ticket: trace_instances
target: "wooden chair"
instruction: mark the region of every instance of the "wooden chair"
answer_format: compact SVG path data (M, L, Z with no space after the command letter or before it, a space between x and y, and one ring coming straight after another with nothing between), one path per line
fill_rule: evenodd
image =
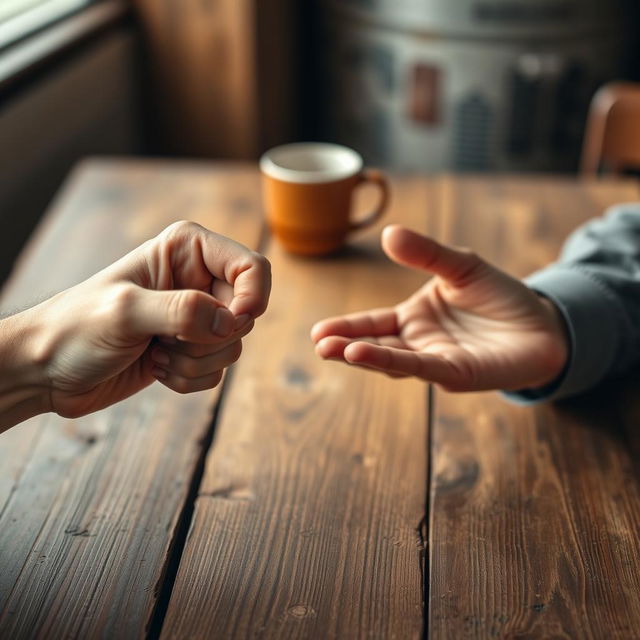
M617 82L606 84L597 91L591 102L586 128L581 161L581 173L586 176L596 176L601 170L619 174L628 169L640 169L640 83L630 83Z

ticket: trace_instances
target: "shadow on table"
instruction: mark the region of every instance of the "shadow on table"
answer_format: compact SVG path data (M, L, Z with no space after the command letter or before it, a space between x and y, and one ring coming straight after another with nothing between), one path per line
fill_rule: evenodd
M306 262L312 262L316 261L324 263L337 262L377 262L389 260L382 250L378 242L371 242L365 243L358 243L346 244L336 250L324 255L316 256L291 255L296 259Z
M590 432L594 442L603 445L602 455L606 453L605 443L625 451L634 469L634 475L640 482L640 366L625 375L610 379L584 394L549 405L550 410L557 413L562 423L570 423Z

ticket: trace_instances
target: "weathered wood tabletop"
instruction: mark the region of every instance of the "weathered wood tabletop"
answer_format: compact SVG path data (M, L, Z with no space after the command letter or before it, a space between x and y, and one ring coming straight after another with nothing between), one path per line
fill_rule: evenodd
M577 638L638 638L640 626L640 380L632 375L572 401L532 408L514 407L494 393L451 395L414 380L396 380L316 359L308 333L313 322L328 315L399 302L424 279L389 262L379 249L379 226L353 238L345 251L324 259L301 259L284 254L263 229L258 172L252 166L152 161L92 160L79 167L25 251L2 295L2 311L17 309L85 278L177 219L191 219L266 253L272 262L274 283L270 308L245 342L244 354L217 390L182 397L156 385L114 407L75 421L47 415L35 418L0 436L0 638ZM581 222L617 202L639 199L633 182L587 182L545 177L411 177L394 178L392 205L384 222L401 222L444 241L469 246L519 277L554 259L564 237Z

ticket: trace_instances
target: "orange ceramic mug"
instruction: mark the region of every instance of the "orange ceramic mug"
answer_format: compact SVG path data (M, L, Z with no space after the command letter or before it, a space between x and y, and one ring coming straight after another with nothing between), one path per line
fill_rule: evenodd
M387 180L381 172L363 167L362 157L356 152L344 146L326 143L295 143L274 148L264 154L259 162L263 177L264 199L268 224L272 232L289 252L306 255L321 255L341 247L349 233L370 225L382 215L388 202L389 192ZM352 219L352 198L355 188L366 182L375 183L380 189L380 201L375 210L363 218L356 220Z

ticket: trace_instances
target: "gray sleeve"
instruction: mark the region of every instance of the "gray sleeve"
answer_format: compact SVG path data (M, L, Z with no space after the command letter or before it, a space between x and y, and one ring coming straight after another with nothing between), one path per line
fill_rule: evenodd
M524 404L557 399L577 394L594 386L606 377L622 373L640 362L640 203L615 206L603 217L590 222L573 233L566 242L557 262L525 279L526 284L555 303L565 319L571 341L569 363L560 378L545 388L529 389L504 393L509 399Z

